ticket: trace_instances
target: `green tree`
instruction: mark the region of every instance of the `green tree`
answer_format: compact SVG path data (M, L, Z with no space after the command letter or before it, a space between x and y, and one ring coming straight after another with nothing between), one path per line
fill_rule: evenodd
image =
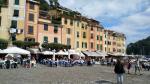
M48 49L54 50L54 49L58 51L62 49L70 49L72 47L70 45L66 45L57 43L43 43L42 46L43 48Z
M150 55L150 36L145 39L141 40L140 40L134 43L130 43L127 47L127 51L126 49L127 54L139 54L146 55Z
M0 39L0 49L6 49L8 45L8 41L3 39Z
M39 43L37 42L33 42L21 41L13 41L13 45L17 46L18 47L23 48L30 47L28 48L32 47L39 46Z

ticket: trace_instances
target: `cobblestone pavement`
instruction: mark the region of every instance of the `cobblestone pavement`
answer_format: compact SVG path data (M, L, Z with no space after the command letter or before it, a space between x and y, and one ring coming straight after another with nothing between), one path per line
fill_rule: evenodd
M85 66L79 67L81 66L69 67L48 67L43 65L39 65L35 68L30 68L32 69L27 68L9 69L10 70L4 69L0 69L0 84L115 84L115 75L113 71L113 67L102 66L100 65L96 65L89 67ZM139 75L129 74L131 75L125 74L124 77L124 84L150 84L150 71L142 71L142 74L144 75ZM132 72L130 73L133 73L133 69Z

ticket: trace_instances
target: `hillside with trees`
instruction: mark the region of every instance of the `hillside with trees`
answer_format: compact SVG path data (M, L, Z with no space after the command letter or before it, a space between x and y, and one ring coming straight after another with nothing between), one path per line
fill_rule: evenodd
M134 43L130 43L127 47L127 51L126 49L127 54L133 54L137 55L135 54L144 55L150 55L150 36L145 39L141 40L140 40Z

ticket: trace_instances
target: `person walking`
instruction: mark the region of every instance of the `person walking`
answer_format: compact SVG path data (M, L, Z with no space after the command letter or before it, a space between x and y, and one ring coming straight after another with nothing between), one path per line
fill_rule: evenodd
M140 62L138 57L135 62L135 74L137 74L137 70L141 76L141 74L140 70L141 72L140 68Z
M124 68L123 63L120 63L122 62L118 59L116 64L115 65L114 72L116 73L117 79L117 84L123 84L123 75L125 72Z
M128 73L129 74L130 74L131 64L130 59L128 59L127 67Z

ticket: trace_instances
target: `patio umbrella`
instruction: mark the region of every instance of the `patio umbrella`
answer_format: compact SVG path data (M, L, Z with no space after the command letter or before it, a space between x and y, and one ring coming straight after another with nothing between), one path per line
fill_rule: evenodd
M30 53L30 52L24 49L16 47L10 47L1 51L4 53L13 54L20 54L29 55Z
M43 51L42 54L47 55L53 55L53 52L49 51Z
M61 50L55 54L58 55L68 55L68 52L65 52Z
M4 53L3 52L0 48L0 54Z

